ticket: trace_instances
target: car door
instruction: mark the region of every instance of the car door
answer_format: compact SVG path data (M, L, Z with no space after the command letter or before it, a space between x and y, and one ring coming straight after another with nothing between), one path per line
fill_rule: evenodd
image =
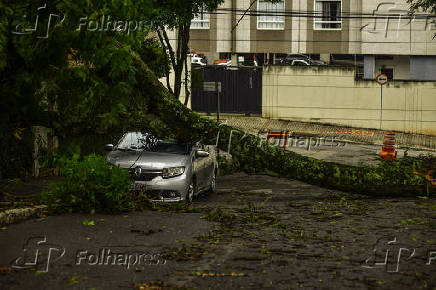
M203 147L205 148L205 150L210 154L209 157L205 158L207 159L205 163L206 163L206 173L205 171L206 179L206 185L204 186L209 186L211 182L213 174L215 173L216 159L216 146L211 145L207 145Z
M194 173L196 177L197 189L198 191L204 189L207 185L207 173L208 157L199 157L194 153L198 150L204 150L203 146L201 143L197 143L194 147L193 164Z

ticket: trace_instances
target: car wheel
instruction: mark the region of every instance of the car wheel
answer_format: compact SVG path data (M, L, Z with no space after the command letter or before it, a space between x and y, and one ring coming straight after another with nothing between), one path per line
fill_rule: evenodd
M192 180L189 186L185 201L186 201L187 204L192 203L194 197L194 193L195 189L194 180Z

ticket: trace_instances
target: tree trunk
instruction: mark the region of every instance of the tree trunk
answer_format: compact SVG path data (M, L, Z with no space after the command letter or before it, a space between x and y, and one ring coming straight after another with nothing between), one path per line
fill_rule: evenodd
M184 105L187 106L188 106L190 96L190 92L189 87L190 79L188 67L188 62L186 57L185 59L185 98Z
M182 87L182 79L183 71L189 50L190 28L191 21L185 21L179 25L178 36L178 44L176 52L176 61L177 63L174 69L175 76L174 85L174 96L179 99Z

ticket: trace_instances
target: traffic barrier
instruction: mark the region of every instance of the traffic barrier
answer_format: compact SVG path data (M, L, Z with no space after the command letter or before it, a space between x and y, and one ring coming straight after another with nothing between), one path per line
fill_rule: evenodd
M386 132L384 136L382 148L382 150L379 154L380 158L381 158L387 161L391 161L395 160L397 156L397 152L395 150L396 141L395 140L395 132Z
M288 130L284 131L273 131L269 130L268 133L267 138L267 142L270 142L270 139L278 140L277 145L276 143L277 146L286 150L288 150L289 143L288 145L290 133Z
M436 169L431 169L427 171L426 178L429 182L431 187L434 189L432 190L436 190Z

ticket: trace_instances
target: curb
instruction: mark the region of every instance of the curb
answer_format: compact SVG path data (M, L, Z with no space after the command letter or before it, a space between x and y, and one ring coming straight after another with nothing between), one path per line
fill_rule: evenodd
M41 216L46 208L48 207L46 205L42 205L38 206L25 208L7 210L3 212L0 212L0 225L2 226L11 224L19 222L35 217Z

